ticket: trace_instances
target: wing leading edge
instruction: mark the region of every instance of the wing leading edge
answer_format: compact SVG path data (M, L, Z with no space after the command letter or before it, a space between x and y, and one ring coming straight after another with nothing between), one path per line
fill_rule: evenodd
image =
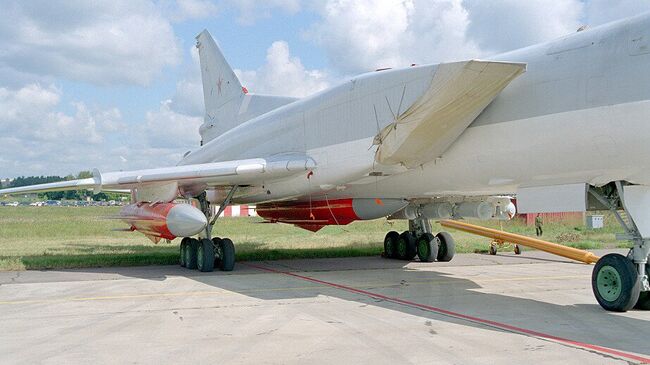
M0 195L9 195L71 190L94 190L95 194L103 190L118 190L135 188L142 185L152 185L176 182L182 186L184 182L193 183L204 183L210 186L239 185L253 185L271 179L276 179L292 176L300 172L311 170L316 167L314 160L306 156L294 156L281 158L259 158L221 162L129 171L101 173L97 170L93 170L93 178L66 181L19 187L4 189L0 189Z

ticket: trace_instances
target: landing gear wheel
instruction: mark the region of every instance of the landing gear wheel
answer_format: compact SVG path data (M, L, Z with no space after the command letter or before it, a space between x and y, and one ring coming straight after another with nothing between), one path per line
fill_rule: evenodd
M189 269L197 269L197 251L199 243L198 239L190 238L185 247L185 267Z
M642 310L650 310L650 292L641 292L638 300L634 308ZM650 278L650 264L646 264L646 276L647 274Z
M515 244L514 247L514 252L516 255L520 255L521 253L521 249L519 245Z
M186 267L186 257L185 255L186 247L189 243L190 239L189 237L184 237L186 238L183 238L180 244L179 255L179 263L181 267Z
M452 236L447 232L439 232L436 236L440 242L440 246L438 251L437 260L443 262L447 262L452 260L455 254L455 242Z
M387 258L397 258L397 242L399 239L399 233L395 231L391 231L386 234L384 241L384 256Z
M411 260L415 257L416 253L416 249L415 238L408 230L400 234L397 243L397 258L404 260Z
M223 271L231 271L234 269L235 261L235 250L233 242L227 238L222 239L214 238L213 241L215 249L215 254L214 265Z
M592 288L596 298L600 305L605 309L611 311L624 312L632 308L638 301L640 294L640 286L635 266L631 260L619 254L607 254L598 261L595 266L592 275Z
M417 254L421 262L434 262L438 255L440 242L438 238L434 236L430 233L424 233L418 238L417 243Z
M197 252L197 269L202 272L212 272L214 269L214 259L215 255L214 250L214 246L212 240L207 239L203 239L199 241Z

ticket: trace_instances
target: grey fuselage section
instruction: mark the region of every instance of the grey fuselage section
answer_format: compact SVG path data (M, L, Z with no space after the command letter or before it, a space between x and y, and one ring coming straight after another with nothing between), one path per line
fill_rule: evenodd
M558 40L494 56L489 60L527 63L527 72L512 82L475 120L449 151L453 161L459 162L452 156L466 154L467 159L474 159L473 152L463 142L470 130L506 123L515 123L523 129L528 121L571 112L650 100L650 14L639 16L570 35ZM271 156L294 153L317 154L328 148L334 153L316 158L318 164L345 163L345 158L336 155L336 146L357 141L365 141L356 145L357 155L368 155L374 137L428 90L437 65L425 65L363 74L335 87L283 106L243 123L219 136L185 157L180 164L192 164ZM451 177L443 179L435 173L405 172L402 180L395 176L394 183L383 181L386 196L412 197L451 193L513 193L516 186L534 184L535 180L543 184L546 180L517 167L511 150L505 149L504 155L494 160L500 165L512 163L513 172L497 172L487 177L467 175L457 181ZM509 134L510 129L504 128L497 137L487 129L480 141L489 149L491 145L508 143L511 139L527 139L531 146L546 144L530 151L526 158L543 158L544 148L552 148L555 139L550 132L547 138L526 132ZM366 167L355 170L358 176L350 176L351 181L362 178L376 167L371 157ZM361 184L337 195L366 195ZM445 169L443 162L438 168L434 160L421 170ZM607 128L612 128L611 121L605 127L594 120L593 128L605 128L602 133L607 134ZM578 181L597 178L577 176L566 181ZM575 167L568 165L560 172L565 176ZM637 146L628 152L636 155L641 147ZM549 179L547 183L562 183L561 179ZM408 181L419 178L423 181L409 185ZM449 169L449 175L457 173L456 167ZM619 164L621 160L611 159L611 163ZM439 180L445 180L443 185L435 186ZM404 185L403 190L392 185ZM613 169L617 166L604 166Z

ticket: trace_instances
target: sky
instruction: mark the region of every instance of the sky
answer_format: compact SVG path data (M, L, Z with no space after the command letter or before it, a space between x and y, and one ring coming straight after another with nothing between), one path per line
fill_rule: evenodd
M1 15L0 20L0 178L35 175L67 175L94 168L110 171L169 166L177 163L185 152L198 146L200 139L198 129L203 119L203 98L194 36L208 28L245 87L253 93L304 97L340 82L353 75L384 67L398 67L483 57L553 39L575 32L582 25L594 26L650 10L650 0L267 0L110 0L104 1L0 0Z

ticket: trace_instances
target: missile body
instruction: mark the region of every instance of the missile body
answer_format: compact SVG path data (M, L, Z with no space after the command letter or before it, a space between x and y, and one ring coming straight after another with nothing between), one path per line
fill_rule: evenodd
M169 239L173 239L177 237L185 237L195 235L204 230L207 224L207 219L203 213L198 209L188 204L163 203L159 203L151 205L148 203L137 203L124 206L120 212L119 218L127 223L131 226L131 230L136 230L150 237Z

